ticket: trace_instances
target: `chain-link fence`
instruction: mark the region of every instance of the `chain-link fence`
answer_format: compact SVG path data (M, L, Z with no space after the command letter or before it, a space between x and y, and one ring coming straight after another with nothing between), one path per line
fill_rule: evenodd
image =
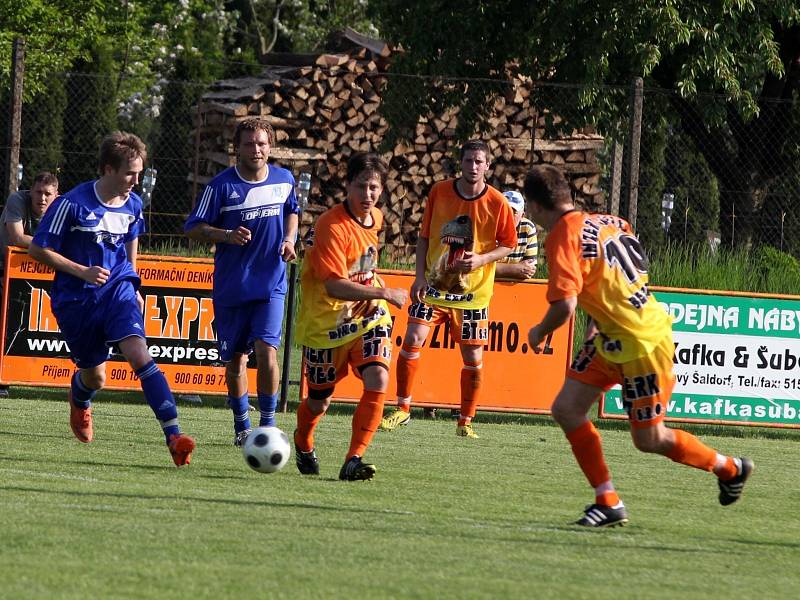
M478 135L490 144L493 161L489 182L501 189L521 188L526 170L537 163L555 164L568 175L577 202L592 211L635 212L636 226L646 243L699 242L734 247L768 244L800 256L798 215L792 208L800 190L800 145L798 109L792 101L762 103L760 116L746 123L724 105L724 98L710 97L700 104L721 110L719 127L673 91L644 88L639 161L631 161L632 90L628 87L591 88L535 83L515 75L501 80L434 79L393 74L377 69L367 56L363 61L346 58L338 64L268 68L262 76L208 83L181 81L123 81L113 74L70 73L53 78L51 92L23 103L19 162L25 168L20 187L27 187L38 170L57 170L63 191L96 175L97 144L108 131L119 128L137 133L149 144L148 166L157 169L157 182L146 212L149 231L142 248L161 252L187 243L181 228L194 200L210 177L231 163L233 127L243 117L256 114L270 119L276 131L275 160L294 170L309 170L313 177L311 204L305 223L344 196L344 169L349 155L360 150L380 150L391 165L384 210L387 215L386 256L394 263L411 262L425 196L432 182L458 173L457 149L463 140ZM0 168L5 190L10 150L8 92L2 92ZM602 119L592 122L583 108L589 99L604 108ZM635 195L630 193L631 169L639 175ZM121 99L120 89L134 90Z

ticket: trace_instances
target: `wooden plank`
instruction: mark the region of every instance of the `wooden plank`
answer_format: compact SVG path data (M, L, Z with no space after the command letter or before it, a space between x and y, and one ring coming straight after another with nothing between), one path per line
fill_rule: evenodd
M567 152L585 150L595 150L604 146L605 140L601 138L589 138L587 139L572 139L546 140L536 139L534 146L536 151L565 151ZM501 143L510 148L521 148L527 150L531 150L531 139L527 138L501 138Z
M272 158L288 160L327 160L327 153L311 148L296 148L272 147L270 150L270 157Z

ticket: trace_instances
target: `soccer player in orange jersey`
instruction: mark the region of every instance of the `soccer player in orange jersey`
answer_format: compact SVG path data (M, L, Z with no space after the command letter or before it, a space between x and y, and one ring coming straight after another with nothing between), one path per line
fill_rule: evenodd
M518 243L513 213L503 194L485 182L484 177L490 165L489 149L485 141L476 140L465 143L460 150L462 176L436 183L429 192L416 249L416 277L412 285L408 324L397 366L397 408L381 421L380 429L392 430L409 422L412 388L420 357L420 350L433 325L449 323L451 335L459 344L463 362L460 380L461 394L461 408L456 434L462 437L477 438L471 423L476 411L481 378L483 348L488 338L488 307L493 290L496 262L511 253Z
M340 480L365 480L374 478L376 467L361 460L381 419L392 354L391 328L392 323L387 302L402 309L409 296L405 289L385 288L375 272L378 260L378 236L383 224L382 212L375 206L382 193L388 169L386 163L375 153L359 153L350 158L347 168L347 197L345 202L330 209L319 217L308 245L301 276L302 297L298 318L297 338L302 345L310 396L301 402L297 414L297 428L294 434L297 467L301 474L319 474L319 463L314 446L314 430L327 409L336 383L347 374L349 365L364 382L364 391L353 417L351 443L339 475Z
M634 445L641 451L660 454L676 462L714 473L719 478L719 502L725 506L738 500L754 467L750 459L725 456L706 446L687 432L666 427L663 421L674 384L673 363L674 347L670 317L649 291L646 254L627 221L615 216L581 212L574 207L568 183L559 170L548 165L534 167L526 177L524 188L528 213L536 223L549 231L545 245L549 279L547 296L550 306L540 323L531 329L528 336L530 347L537 353L548 334L566 322L580 305L592 319L586 341L568 371L565 383L552 405L552 416L564 431L579 465L595 491L595 501L576 523L588 527L622 525L628 522L627 512L615 489L603 455L600 435L586 415L605 390L620 383Z

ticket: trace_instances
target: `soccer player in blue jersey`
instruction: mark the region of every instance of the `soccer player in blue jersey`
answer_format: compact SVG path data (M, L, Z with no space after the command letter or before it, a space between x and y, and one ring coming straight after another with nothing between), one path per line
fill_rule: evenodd
M288 170L266 163L275 136L272 127L265 119L254 117L239 122L234 134L236 164L215 176L201 194L185 225L186 234L193 240L216 244L213 290L212 294L220 356L225 363L228 400L234 419L234 444L240 446L250 431L248 384L246 367L249 353L254 348L257 365L257 388L261 426L274 426L279 380L277 349L280 343L286 288L285 262L294 260L299 211L295 196L295 180Z
M119 131L106 136L101 143L99 159L100 178L80 184L55 200L41 221L28 250L32 257L56 270L51 296L52 309L78 369L72 379L68 398L70 406L70 426L78 440L87 444L93 440L92 399L105 384L106 372L105 365L111 344L116 344L138 376L146 399L160 423L174 462L178 467L189 464L195 444L192 438L180 432L176 404L165 377L149 354L144 336L143 301L138 291L141 282L136 272L138 237L144 230L141 198L133 191L146 159L146 147L136 135Z

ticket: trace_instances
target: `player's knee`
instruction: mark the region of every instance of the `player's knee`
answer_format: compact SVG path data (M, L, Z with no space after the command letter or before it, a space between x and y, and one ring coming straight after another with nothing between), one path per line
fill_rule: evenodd
M308 406L312 413L316 415L324 413L327 409L330 403L330 398L333 392L333 388L313 389L309 389L307 401Z
M106 380L105 372L97 372L93 371L89 372L84 371L81 375L81 380L86 387L93 390L100 390L105 386Z
M268 366L277 362L277 349L274 347L261 340L256 340L254 346L256 357L258 364Z
M635 448L642 452L647 453L664 454L670 450L672 446L671 441L657 428L640 428L632 430L632 438Z
M560 396L557 396L551 407L551 417L560 425L568 425L574 416L574 411L570 409L570 405Z
M365 366L361 372L362 377L365 389L380 392L385 392L388 387L389 381L389 373L387 367L381 363L373 363Z

